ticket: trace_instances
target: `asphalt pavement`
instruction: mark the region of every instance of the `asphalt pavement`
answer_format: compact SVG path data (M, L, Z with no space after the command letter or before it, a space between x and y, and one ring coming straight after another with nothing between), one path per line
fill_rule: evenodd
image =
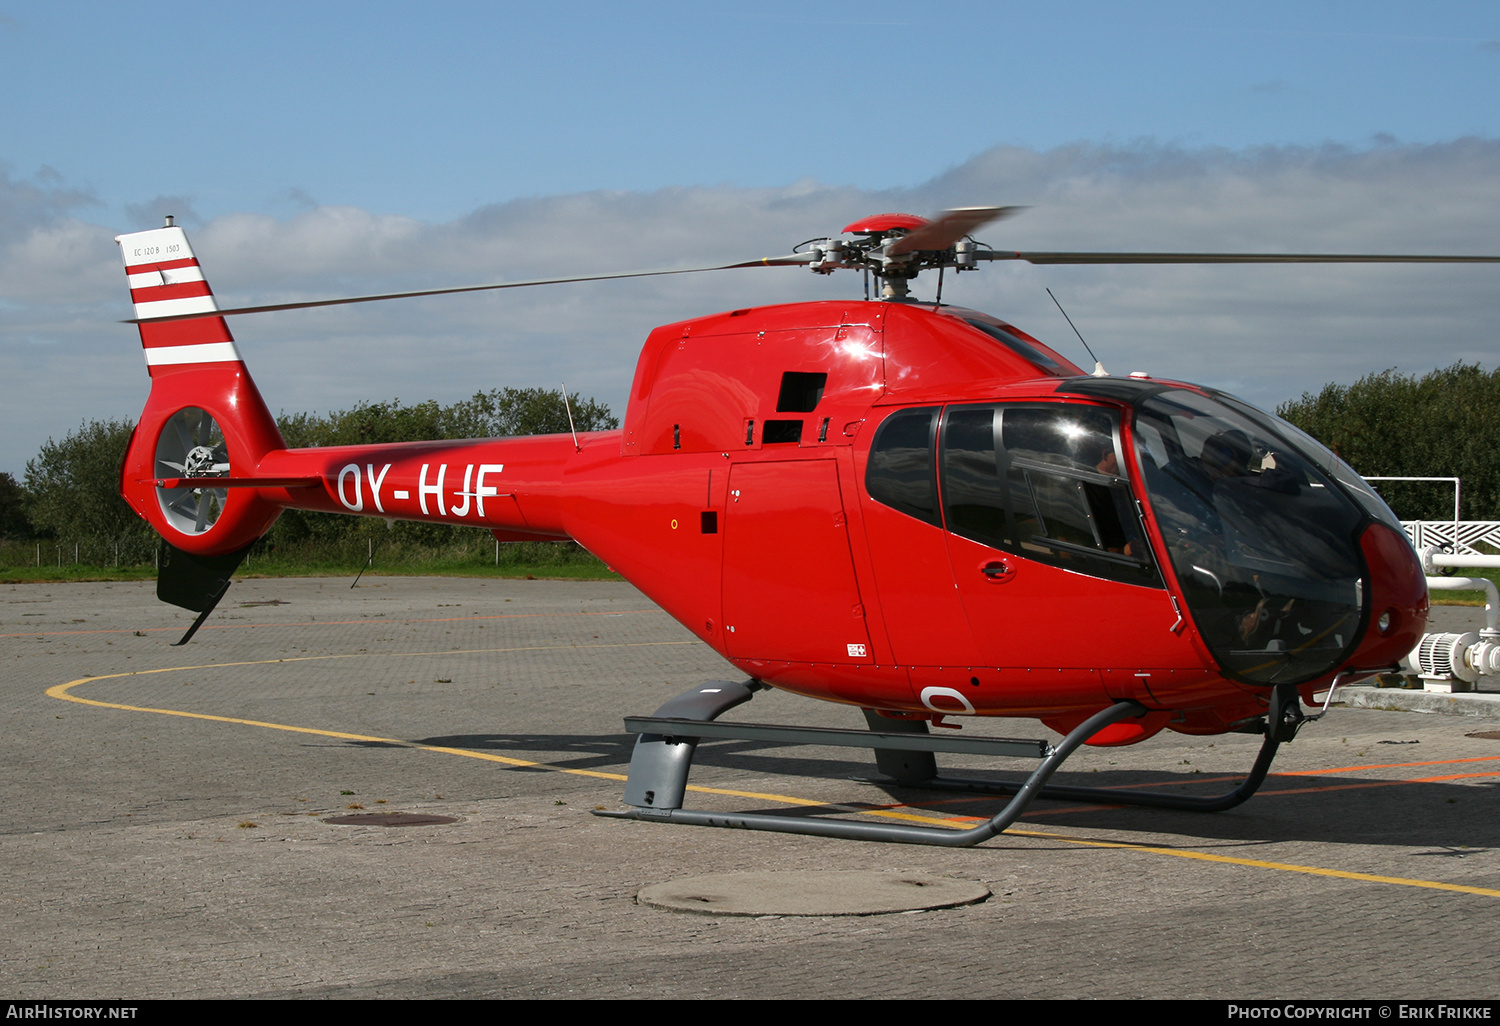
M705 680L738 675L627 584L367 577L353 590L346 579L240 581L190 645L172 647L191 617L154 599L152 583L6 585L0 588L0 698L7 708L0 813L0 993L12 999L591 997L1495 999L1500 873L1500 694L1445 698L1424 713L1420 693L1370 688L1369 708L1336 707L1283 749L1261 794L1228 813L1201 815L1072 802L1039 802L1011 831L976 848L954 850L611 820L590 813L619 807L632 741L621 722ZM993 815L996 800L875 786L871 759L858 751L714 740L699 747L688 804L700 809L763 809L924 822ZM1214 793L1249 768L1258 740L1244 735L1194 738L1167 732L1135 747L1081 750L1057 782ZM782 905L760 916L638 902L641 891L711 877L796 895L836 873L845 881L951 881L969 902L933 909ZM769 691L726 719L862 728L859 711ZM964 733L1056 739L1035 722L970 722ZM450 821L401 826L335 819L388 813ZM1007 768L945 755L939 764L976 773ZM1476 609L1440 612L1444 624L1479 626Z

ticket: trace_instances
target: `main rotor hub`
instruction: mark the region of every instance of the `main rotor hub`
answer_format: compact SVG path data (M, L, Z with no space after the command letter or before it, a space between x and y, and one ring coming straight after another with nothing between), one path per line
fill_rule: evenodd
M928 219L914 215L898 213L887 213L864 218L854 222L842 229L842 234L863 234L868 235L881 234L900 229L902 235L931 223Z
M1008 212L1010 208L971 208L961 211L951 211L936 222L911 214L887 213L864 218L847 225L842 231L855 239L822 238L805 244L811 257L807 264L815 273L828 274L840 268L861 269L882 279L881 299L904 300L910 297L907 283L928 268L952 268L956 271L975 269L980 247L966 233L976 227Z

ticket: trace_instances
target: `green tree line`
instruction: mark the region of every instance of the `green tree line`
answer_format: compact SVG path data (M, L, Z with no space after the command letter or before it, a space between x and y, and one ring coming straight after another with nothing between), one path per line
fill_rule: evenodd
M52 539L78 545L99 562L117 557L124 563L151 561L157 537L118 495L118 476L134 425L129 421L89 421L60 441L49 440L27 465L24 486L8 474L0 475L0 539ZM568 404L578 432L618 428L618 420L605 404L571 393L566 406L560 390L506 388L477 393L471 398L446 406L430 401L408 405L400 402L363 402L348 410L325 414L283 414L276 420L289 447L307 447L446 439L487 438L569 431ZM381 520L288 510L278 520L260 546L262 550L309 542L331 543L380 538L437 547L476 534L473 528L403 522L388 526Z
M1402 375L1393 370L1367 375L1352 385L1331 384L1278 407L1278 414L1323 442L1364 476L1461 477L1461 520L1500 520L1500 367L1486 373L1478 364L1457 363L1419 377ZM1374 482L1382 495L1402 520L1452 520L1454 495L1450 485L1434 483Z

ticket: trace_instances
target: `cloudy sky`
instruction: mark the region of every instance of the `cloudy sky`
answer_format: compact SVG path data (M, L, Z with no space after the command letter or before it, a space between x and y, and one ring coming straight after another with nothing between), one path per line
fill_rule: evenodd
M1002 203L1031 209L979 235L997 248L1500 253L1500 5L1485 3L950 3L929 14L909 2L464 4L288 3L0 3L0 470L19 474L41 444L96 418L134 418L148 389L113 235L156 225L170 212L186 227L220 302L237 305L410 288L721 262L777 253L873 212ZM1051 286L1112 372L1140 370L1223 386L1265 406L1390 366L1417 373L1458 361L1500 362L1500 267L1046 268L1000 265L948 282L944 298L1008 318L1083 363L1085 356L1043 290ZM651 326L732 307L860 294L858 277L765 269L246 317L231 326L270 406L288 411L342 409L362 399L454 400L490 387L567 385L622 409L635 357Z

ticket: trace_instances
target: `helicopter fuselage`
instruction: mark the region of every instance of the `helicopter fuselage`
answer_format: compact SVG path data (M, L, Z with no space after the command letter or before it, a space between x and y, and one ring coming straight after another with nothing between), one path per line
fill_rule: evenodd
M499 540L576 539L744 673L784 690L908 717L1033 716L1064 732L1108 704L1129 698L1152 710L1095 741L1128 744L1165 728L1216 734L1265 714L1270 687L1294 683L1308 700L1337 676L1392 667L1423 633L1427 598L1421 568L1390 513L1336 457L1274 418L1211 390L1156 379L1095 377L1015 327L973 310L907 302L808 302L733 311L656 328L641 351L621 431L503 439L286 450L238 361L218 365L223 384L205 390L202 365L153 365L153 394L121 480L126 498L174 545L188 552L225 553L253 542L285 507L466 525L492 530ZM153 442L188 402L222 424L228 457L222 513L208 531L173 512L167 498L208 482L167 479Z

